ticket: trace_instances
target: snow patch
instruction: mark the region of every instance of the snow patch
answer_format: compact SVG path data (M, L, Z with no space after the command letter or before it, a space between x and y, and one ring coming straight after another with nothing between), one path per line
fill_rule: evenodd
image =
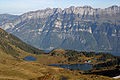
M39 30L40 32L44 30L42 29L41 27Z
M119 76L113 77L115 79L119 79L120 78L120 74Z

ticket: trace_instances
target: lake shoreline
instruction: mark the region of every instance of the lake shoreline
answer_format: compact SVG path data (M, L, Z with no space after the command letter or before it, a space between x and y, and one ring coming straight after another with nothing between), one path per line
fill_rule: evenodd
M93 65L86 63L82 64L73 64L61 65L53 64L55 65L47 65L49 66L58 67L72 70L76 70L87 71L92 69L93 67Z

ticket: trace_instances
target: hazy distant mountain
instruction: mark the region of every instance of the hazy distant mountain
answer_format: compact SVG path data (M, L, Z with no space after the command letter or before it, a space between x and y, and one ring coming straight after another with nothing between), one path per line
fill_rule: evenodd
M103 9L95 9L89 6L77 7L72 6L63 10L60 8L56 8L52 9L48 8L44 10L41 10L29 12L22 15L20 15L13 19L8 19L8 21L3 23L0 27L13 34L17 36L24 41L36 47L44 49L51 49L55 48L70 49L86 51L104 51L119 52L120 50L120 6L113 6Z

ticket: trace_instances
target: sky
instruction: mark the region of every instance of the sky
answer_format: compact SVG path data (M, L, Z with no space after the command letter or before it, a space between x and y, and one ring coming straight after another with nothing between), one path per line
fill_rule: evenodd
M83 6L87 5L92 7L95 8L105 8L109 7L113 5L117 5L120 6L120 0L0 0L0 14L12 14L19 15L29 11L33 11L47 8L63 8L61 9L67 8L71 6Z

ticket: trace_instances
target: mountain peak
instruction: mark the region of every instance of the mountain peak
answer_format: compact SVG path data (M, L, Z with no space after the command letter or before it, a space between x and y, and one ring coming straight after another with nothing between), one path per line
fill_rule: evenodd
M82 7L85 8L91 8L92 10L92 7L87 5L86 5Z
M55 14L56 13L61 13L62 11L62 9L60 8L53 8Z
M120 7L117 5L113 5L110 7Z
M115 10L119 8L119 6L115 5L111 6L107 8L110 9Z

